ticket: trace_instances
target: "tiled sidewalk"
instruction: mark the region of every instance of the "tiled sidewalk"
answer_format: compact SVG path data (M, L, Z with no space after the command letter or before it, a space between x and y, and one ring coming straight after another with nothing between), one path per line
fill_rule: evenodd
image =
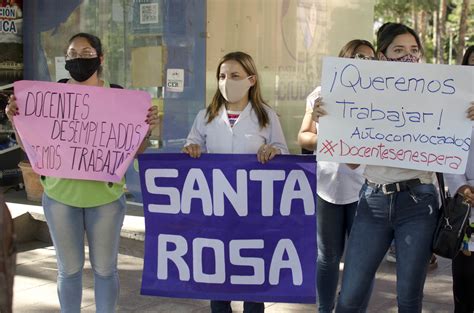
M18 263L15 285L14 312L59 312L59 305L56 293L56 269L55 252L52 247L38 247L30 246L25 248L32 249L18 254ZM143 259L137 256L119 254L119 270L121 282L121 292L118 312L206 312L210 311L208 301L165 298L143 296L139 295ZM424 312L452 312L450 261L440 258L438 268L434 269L429 272L425 288ZM395 285L395 265L384 262L379 269L370 305L369 312L396 312ZM83 312L95 312L93 293L92 275L88 261L86 261L84 277ZM273 303L267 303L266 312L316 312L316 305ZM242 304L235 301L235 312L242 312Z

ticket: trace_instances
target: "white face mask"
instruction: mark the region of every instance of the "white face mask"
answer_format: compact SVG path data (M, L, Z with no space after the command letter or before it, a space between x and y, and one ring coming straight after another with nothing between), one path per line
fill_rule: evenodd
M241 80L226 79L219 80L219 89L224 98L230 103L235 103L241 100L246 94L251 86L251 82L249 80L250 76L246 78Z

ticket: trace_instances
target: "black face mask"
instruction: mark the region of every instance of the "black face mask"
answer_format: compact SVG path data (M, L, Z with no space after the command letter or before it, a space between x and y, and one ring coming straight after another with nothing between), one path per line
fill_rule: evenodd
M99 56L94 58L78 58L70 60L66 60L65 68L70 74L73 79L79 82L83 82L92 76L98 69L100 65L100 60Z

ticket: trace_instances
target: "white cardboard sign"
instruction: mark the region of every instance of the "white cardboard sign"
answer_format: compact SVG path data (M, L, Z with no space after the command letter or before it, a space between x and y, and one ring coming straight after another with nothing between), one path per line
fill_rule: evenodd
M319 161L324 160L345 163L367 164L452 173L464 173L471 142L471 129L474 123L468 119L466 113L470 102L474 100L474 68L467 66L439 65L378 61L371 61L341 58L328 57L323 60L322 89L323 104L328 114L320 119L317 153Z

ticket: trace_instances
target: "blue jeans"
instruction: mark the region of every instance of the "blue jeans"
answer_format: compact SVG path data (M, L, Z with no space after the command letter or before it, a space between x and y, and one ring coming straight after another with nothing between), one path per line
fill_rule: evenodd
M432 253L431 248L433 234L438 220L438 194L433 184L423 184L413 187L409 190L385 195L381 190L372 188L366 184L361 188L359 205L348 242L341 291L336 309L337 313L352 312L357 312L363 304L363 299L392 240L394 238L397 254L396 270L397 274L397 291L398 309L400 313L413 312L421 312L422 306L423 290L428 264Z
M57 286L61 312L80 312L82 293L82 272L84 264L84 234L87 235L91 265L94 275L94 285L96 308L96 312L115 312L119 293L119 280L117 270L117 261L120 233L126 210L125 196L123 196L114 202L97 207L89 208L79 208L66 205L56 201L43 194L43 204L45 215L57 256L58 271Z
M319 306L319 312L332 312L334 308L336 293L339 277L339 266L344 250L346 239L350 232L357 207L357 202L341 205L330 203L317 196L317 243L318 247L317 270L317 290Z
M231 301L220 301L212 300L211 303L211 312L214 313L232 313L231 305ZM256 302L244 302L244 308L243 312L246 313L263 313L265 308L264 303Z

